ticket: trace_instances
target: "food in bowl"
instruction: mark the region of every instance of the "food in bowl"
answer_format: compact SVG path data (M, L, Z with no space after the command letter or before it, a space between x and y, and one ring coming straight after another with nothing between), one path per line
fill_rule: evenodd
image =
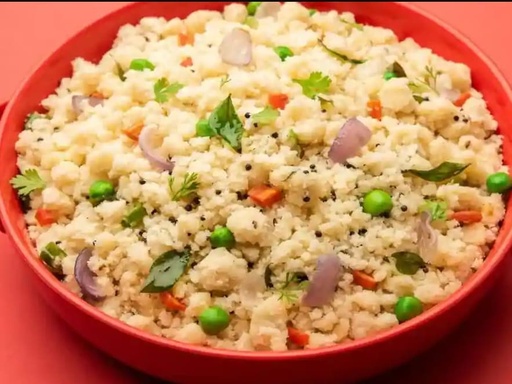
M400 42L391 30L358 24L352 14L309 10L296 2L232 4L220 12L198 11L184 19L143 18L137 26L122 26L113 47L96 65L79 58L73 62L73 76L63 79L56 92L41 102L43 109L30 115L16 145L20 174L11 180L26 210L26 224L42 261L71 290L107 314L144 331L183 342L225 349L278 351L300 348L315 348L367 337L416 317L454 293L481 266L496 237L505 212L502 196L512 185L501 155L502 138L481 94L472 88L469 67L445 60L409 39Z

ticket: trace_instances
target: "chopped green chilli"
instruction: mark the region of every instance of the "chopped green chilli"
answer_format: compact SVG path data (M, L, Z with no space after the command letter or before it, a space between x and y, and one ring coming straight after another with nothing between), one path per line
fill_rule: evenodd
M417 170L411 169L405 170L401 173L407 174L408 173L418 177L424 180L432 182L442 182L452 178L462 173L471 164L465 164L448 162L444 162L436 167L432 169L428 170Z
M155 67L153 63L146 59L133 59L130 64L130 69L138 71L143 71L147 69L151 71L155 69Z
M142 224L144 216L146 216L147 212L141 203L135 203L133 206L123 218L121 223L124 228L134 228L138 227Z
M41 250L40 254L40 258L52 273L61 273L61 260L68 255L54 242L50 242Z
M266 106L262 111L261 111L253 115L252 114L252 119L253 123L264 125L272 124L279 116L280 115L279 111L271 107Z
M187 268L190 258L190 250L186 250L181 252L175 251L168 251L159 256L152 264L149 274L144 283L141 292L146 293L157 293L166 291L172 288L183 274Z
M275 53L278 55L281 60L282 61L284 61L289 57L295 56L292 50L288 47L284 46L278 46L274 48Z

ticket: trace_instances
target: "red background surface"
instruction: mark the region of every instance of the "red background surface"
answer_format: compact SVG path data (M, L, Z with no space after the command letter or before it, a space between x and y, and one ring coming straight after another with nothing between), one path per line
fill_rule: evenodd
M0 383L21 384L88 384L113 384L156 383L156 381L134 372L95 350L70 331L40 300L25 270L4 235L0 235L0 301L1 305L0 328ZM495 288L460 329L432 350L408 364L366 383L401 383L499 384L512 383L512 278L512 261L509 257L503 276L497 280ZM86 3L82 2L66 3L0 2L0 47L3 55L0 61L0 102L8 99L22 79L48 54L73 34L93 20L128 3L124 2ZM495 61L511 82L512 80L512 55L508 49L512 28L510 21L512 3L482 2L468 3L442 2L414 3L448 22L468 36ZM218 383L212 377L211 384Z

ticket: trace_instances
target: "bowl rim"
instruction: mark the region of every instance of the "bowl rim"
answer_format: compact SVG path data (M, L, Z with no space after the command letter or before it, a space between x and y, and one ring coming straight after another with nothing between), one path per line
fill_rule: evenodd
M374 335L340 344L312 349L281 351L241 351L194 345L180 342L140 330L108 315L76 295L62 285L44 266L38 259L23 251L24 247L24 240L16 234L14 220L7 212L4 200L0 198L0 214L6 234L15 246L18 256L22 258L42 282L55 293L80 312L124 335L134 337L140 341L150 343L159 347L173 349L180 352L214 358L225 358L235 360L264 361L291 360L305 360L349 352L389 341L399 335L408 333L427 324L431 320L439 316L471 294L488 279L497 266L503 261L512 245L512 230L505 234L501 242L491 248L494 254L492 258L486 260L476 273L455 292L442 301L415 318ZM429 12L409 3L393 2L398 6L406 9L436 24L450 34L482 60L486 66L500 82L508 99L512 100L512 88L494 61L490 58L468 38L458 30ZM65 40L60 46L40 60L20 84L7 104L2 121L9 114L13 100L17 100L20 94L37 70L43 66L54 54L75 39L102 24L107 19L111 19L141 5L140 2L134 2L108 13L85 26ZM509 201L507 209L512 205Z

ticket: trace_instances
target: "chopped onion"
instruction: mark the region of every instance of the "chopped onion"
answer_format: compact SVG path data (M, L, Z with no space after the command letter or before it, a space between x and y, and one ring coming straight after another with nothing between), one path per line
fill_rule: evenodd
M89 106L94 107L98 105L103 105L103 100L104 99L92 96L91 97L79 95L75 95L73 96L72 97L72 105L73 111L77 114L81 114L83 111L81 104L83 101L88 100Z
M225 36L219 48L219 53L224 63L240 66L249 65L252 59L252 40L249 32L240 28L235 28Z
M438 243L437 235L434 229L430 226L431 220L430 212L424 211L420 215L420 219L417 227L418 247L419 254L422 259L427 263L432 262L437 252L437 241Z
M333 297L337 286L342 268L340 260L338 256L331 254L321 255L317 261L317 268L312 278L305 294L302 299L302 304L311 307L318 307L329 304Z
M336 163L345 163L347 159L351 158L358 154L362 147L368 143L372 134L369 128L364 124L355 118L350 118L343 125L337 135L329 151L328 155L331 160Z
M439 91L440 95L441 96L447 99L451 102L452 102L456 101L459 97L461 92L455 89L444 89L444 88Z
M156 126L152 125L148 126L145 126L141 131L138 142L141 149L145 157L152 163L156 166L164 170L172 171L174 167L174 162L170 161L166 161L164 158L159 155L151 145L151 138L156 130Z
M75 278L77 282L81 289L83 295L87 297L91 298L95 300L100 300L104 298L104 296L101 291L96 284L95 277L97 276L89 269L88 262L92 256L92 248L84 248L79 254L75 262L74 271Z
M255 17L259 19L261 19L267 17L271 17L276 18L279 11L281 7L281 3L279 2L262 2L258 7L255 13Z
M263 273L262 274L255 270L249 272L241 283L239 289L240 299L243 305L250 307L255 306L258 299L258 294L264 292L266 287Z

